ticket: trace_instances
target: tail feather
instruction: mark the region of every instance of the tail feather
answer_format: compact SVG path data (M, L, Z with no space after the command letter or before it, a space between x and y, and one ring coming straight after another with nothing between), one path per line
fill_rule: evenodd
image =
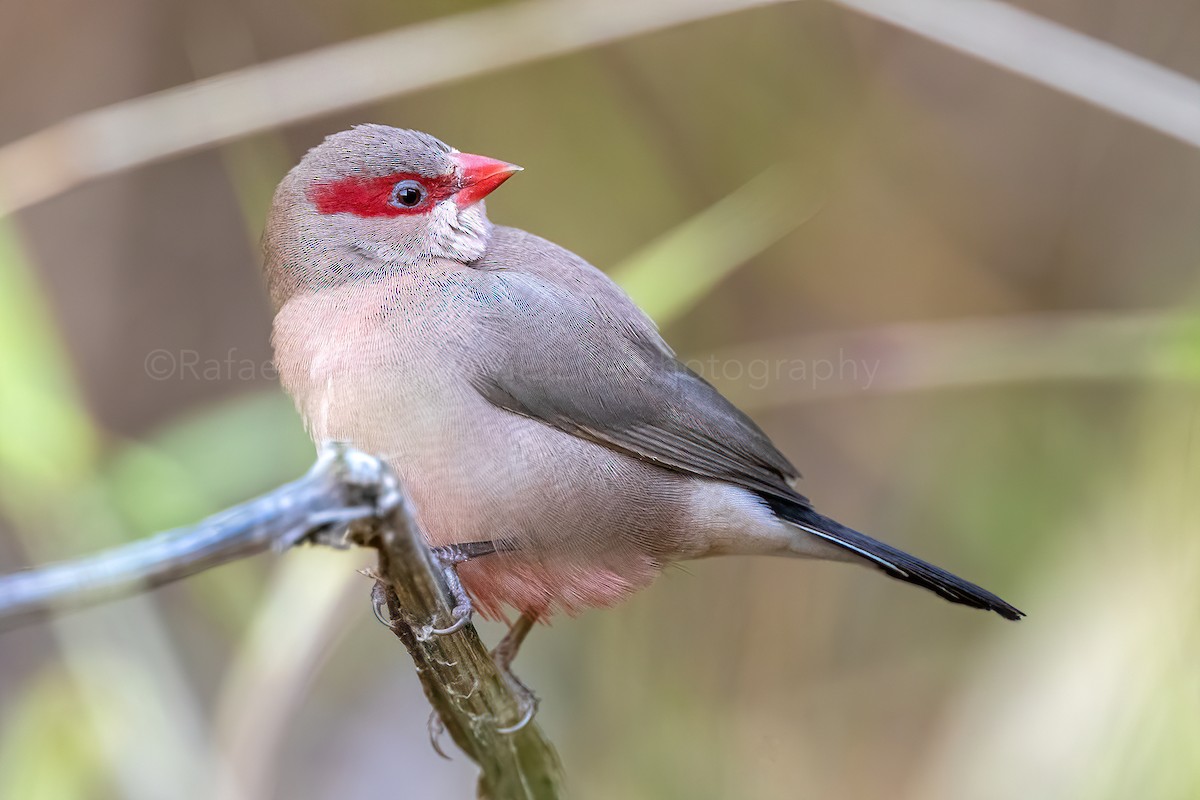
M1002 599L978 586L896 548L874 539L820 514L807 506L767 496L766 501L780 518L835 545L855 553L874 564L891 577L931 590L949 601L980 609L991 610L1008 620L1018 620L1025 614Z

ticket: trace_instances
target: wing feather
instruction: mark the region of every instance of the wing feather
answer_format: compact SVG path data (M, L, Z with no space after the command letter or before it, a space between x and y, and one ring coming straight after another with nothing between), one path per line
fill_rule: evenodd
M799 473L759 427L702 378L678 360L651 323L609 279L572 254L529 234L514 232L506 237L521 236L520 248L503 241L489 253L487 267L496 280L479 327L482 342L473 380L476 389L495 406L544 422L566 432L674 470L728 482L761 493L807 504L791 485ZM529 269L530 259L538 262L538 269Z

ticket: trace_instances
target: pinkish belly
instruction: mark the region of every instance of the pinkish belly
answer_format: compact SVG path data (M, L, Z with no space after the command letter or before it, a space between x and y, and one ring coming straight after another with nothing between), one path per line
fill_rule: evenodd
M409 441L391 451L391 462L409 491L428 541L434 545L493 540L513 549L460 565L459 574L480 611L488 618L500 618L504 606L537 613L576 613L590 607L608 607L650 584L673 553L678 553L684 505L692 490L690 480L527 419L486 407L470 419L474 423L487 414L487 423L445 426L415 447Z
M478 612L486 619L505 619L504 606L535 614L544 619L557 612L574 615L588 608L612 606L651 583L661 570L661 566L645 554L630 553L619 559L580 561L557 559L539 562L511 554L500 554L479 558L459 565L458 573Z

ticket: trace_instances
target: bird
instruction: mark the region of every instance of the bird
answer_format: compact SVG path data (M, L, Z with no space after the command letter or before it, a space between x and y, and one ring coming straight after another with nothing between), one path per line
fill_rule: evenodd
M650 584L670 564L719 555L771 555L858 563L961 604L1017 620L1023 613L993 593L820 513L797 488L799 473L759 426L677 358L649 317L604 273L572 252L533 234L490 222L483 199L522 168L501 160L464 153L421 131L365 123L328 136L285 175L274 195L263 238L265 280L275 314L272 333L276 369L315 442L343 441L379 457L399 475L429 546L455 570L463 600L454 611L499 620L511 609L521 614L504 643L505 669L531 625L556 613L611 606Z

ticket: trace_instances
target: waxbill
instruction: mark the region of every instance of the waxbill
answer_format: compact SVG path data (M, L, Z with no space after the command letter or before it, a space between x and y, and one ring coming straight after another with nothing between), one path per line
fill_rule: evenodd
M491 619L514 607L527 622L554 613L611 605L648 584L672 562L726 554L775 555L859 562L959 603L1018 620L1023 612L972 583L821 515L795 487L799 473L759 427L707 382L680 363L653 323L614 282L578 256L535 235L489 222L482 200L520 168L504 162L458 151L426 133L377 125L363 125L329 136L288 173L276 191L265 234L265 272L275 313L273 336L278 371L315 441L344 440L385 460L402 479L430 545L451 561L476 609Z

